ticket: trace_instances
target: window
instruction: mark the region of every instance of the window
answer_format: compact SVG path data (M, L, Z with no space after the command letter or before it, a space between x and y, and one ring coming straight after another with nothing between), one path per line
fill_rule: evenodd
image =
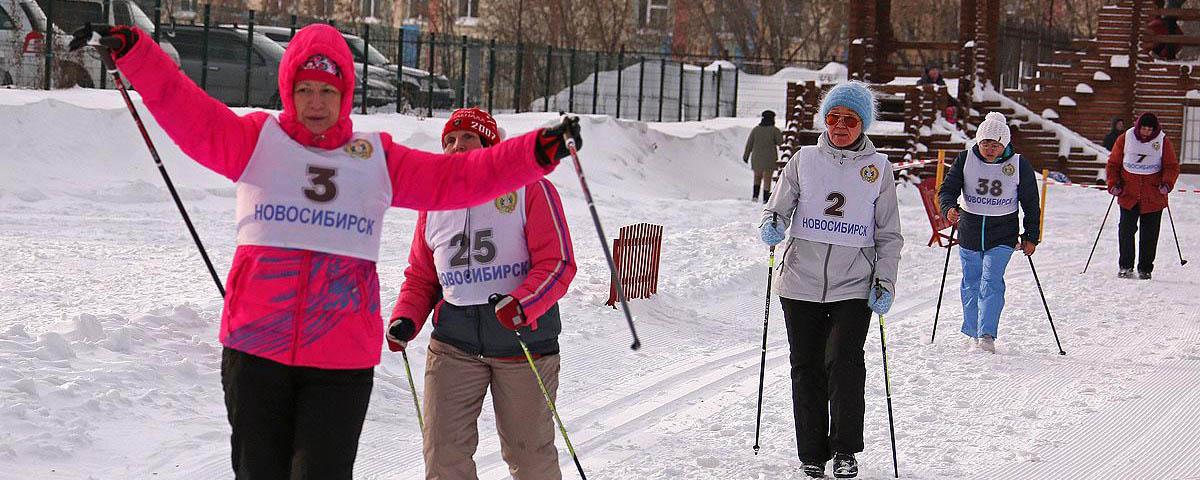
M103 7L99 2L64 0L53 0L53 15L56 25L65 32L74 32L88 22L99 24L104 23ZM47 3L51 0L39 0L37 2L44 12L49 9Z
M234 33L217 31L209 32L208 53L209 62L219 62L244 64L246 57L246 43L244 38ZM202 58L203 38L203 32L178 29L172 43L183 59L193 59L198 60ZM266 65L265 60L258 51L252 51L252 64L259 66Z
M479 0L458 0L458 17L474 18L479 16Z
M1 5L0 7L0 30L15 30L16 28L14 20L12 18L5 10Z
M638 27L656 29L667 29L671 24L669 0L639 0L638 21Z
M1182 148L1179 156L1182 163L1200 163L1200 103L1190 103L1185 109L1184 127L1182 137Z

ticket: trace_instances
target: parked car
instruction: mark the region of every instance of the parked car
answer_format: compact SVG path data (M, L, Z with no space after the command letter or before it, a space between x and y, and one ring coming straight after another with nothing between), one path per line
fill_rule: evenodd
M367 92L367 106L381 106L395 102L397 97L397 91L394 73L390 73L386 69L372 65L367 65L367 84L369 88ZM291 27L267 26L256 26L254 32L263 34L283 47L286 48L293 34ZM363 78L362 80L363 62L355 62L356 86L356 95L355 99L356 105L361 105Z
M126 24L135 25L148 32L153 31L153 21L131 0L113 0L108 17L104 15L103 5L100 0L12 0L5 2L0 0L0 84L15 84L32 88L40 87L44 66L43 46L46 29L46 9L50 8L49 2L53 1L56 72L52 85L58 88L77 86L92 87L99 83L101 70L99 55L91 49L69 52L70 33L88 23ZM160 44L178 65L178 56L167 35L160 35Z
M284 49L261 34L255 34L252 42L248 43L247 33L238 29L221 27L209 27L206 64L204 57L204 28L199 26L175 25L173 42L179 53L183 70L196 84L203 86L209 95L230 106L246 106L247 78L246 72L248 47L252 47L249 52L251 69L249 89L249 106L276 108L280 105L277 84L277 73Z
M269 108L280 108L281 104L278 92L278 69L285 50L282 46L256 30L252 43L248 43L248 30L222 26L208 28L208 59L204 62L204 27L189 25L177 25L174 30L174 43L180 54L183 69L194 82L204 87L211 96L230 106L246 106L246 92L249 87L249 106ZM384 105L395 100L395 89L387 82L369 78L364 81L369 85L367 105L371 106ZM363 79L356 77L355 105L361 104ZM250 48L250 84L247 88L246 73L248 45Z
M12 85L30 88L41 88L45 65L44 45L46 40L47 18L40 5L32 0L0 0L0 85ZM98 54L89 50L68 52L70 37L63 27L53 26L53 46L54 74L50 85L55 88L68 88L76 86L93 87L98 79L100 62Z
M427 71L411 67L404 66L401 71L403 80L396 86L402 89L402 94L410 100L410 104L416 107L422 107L428 105L428 99L432 97L432 107L437 108L451 108L455 103L455 92L446 76L439 74L432 75ZM367 45L361 37L349 34L343 34L357 62L364 62L386 69L392 78L396 78L396 74L400 66L392 62L372 45ZM432 83L432 96L430 96L430 87Z

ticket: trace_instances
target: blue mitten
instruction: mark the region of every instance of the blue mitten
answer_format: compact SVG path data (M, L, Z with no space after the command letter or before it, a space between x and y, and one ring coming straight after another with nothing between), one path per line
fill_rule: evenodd
M775 222L764 222L760 228L760 236L763 242L772 247L777 245L785 240L786 236L782 226Z
M868 305L876 314L886 314L890 309L894 300L894 294L877 283L870 290L868 301Z

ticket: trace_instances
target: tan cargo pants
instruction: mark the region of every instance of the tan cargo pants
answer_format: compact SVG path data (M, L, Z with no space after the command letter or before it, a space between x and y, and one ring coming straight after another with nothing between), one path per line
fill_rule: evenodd
M424 451L427 480L478 480L474 458L479 438L477 423L486 393L490 386L502 455L514 480L561 480L561 474L555 442L555 428L551 414L531 369L526 360L492 359L472 355L432 338L428 348L425 381L425 414ZM560 364L559 355L548 355L534 360L552 399L556 396Z

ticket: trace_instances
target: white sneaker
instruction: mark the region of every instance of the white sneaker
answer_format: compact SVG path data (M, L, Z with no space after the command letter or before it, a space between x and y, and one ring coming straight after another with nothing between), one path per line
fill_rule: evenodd
M994 342L994 338L989 335L985 335L979 339L979 348L982 350L992 354L996 353Z

